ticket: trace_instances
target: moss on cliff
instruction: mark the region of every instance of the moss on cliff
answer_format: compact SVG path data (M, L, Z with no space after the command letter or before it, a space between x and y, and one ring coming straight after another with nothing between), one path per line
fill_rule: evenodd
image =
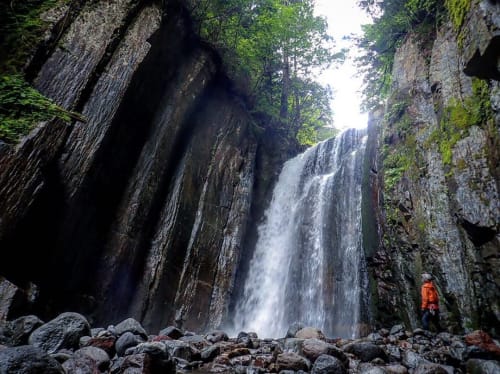
M0 77L0 139L8 143L16 143L20 137L26 135L39 121L46 121L56 117L68 122L73 118L82 120L78 114L67 111L55 104L28 84L21 75L5 75Z
M65 110L55 104L49 99L33 88L25 79L23 72L25 66L33 55L37 47L42 41L50 23L43 20L42 14L50 9L64 4L69 0L32 0L30 1L13 1L6 4L0 4L0 140L13 144L26 134L40 121L46 121L56 117L68 122L73 118L82 119L79 115Z
M5 4L0 4L0 73L20 71L24 66L32 54L37 46L43 39L49 23L42 19L42 14L50 9L68 2L68 0L32 0L28 1L12 1Z
M445 6L448 12L450 20L451 20L456 31L460 30L464 22L465 18L471 7L471 3L475 0L445 0Z
M486 81L474 78L472 82L472 95L462 100L454 99L444 108L439 127L435 129L427 140L425 144L428 148L433 144L437 144L439 148L444 165L451 165L452 161L452 150L458 141L468 136L468 129L473 126L477 126L487 128L493 117L493 112L492 112L488 85ZM457 164L458 168L461 165Z

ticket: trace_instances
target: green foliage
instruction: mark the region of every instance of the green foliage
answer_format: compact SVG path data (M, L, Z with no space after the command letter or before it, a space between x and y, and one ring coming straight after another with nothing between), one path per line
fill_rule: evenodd
M452 151L457 142L468 135L468 129L473 126L487 127L493 116L489 93L489 88L487 82L476 78L472 80L472 95L466 98L462 101L455 99L451 100L448 106L444 109L439 128L434 131L426 141L426 146L429 147L433 144L437 144L441 153L444 165L451 165L452 159Z
M0 139L8 143L16 143L20 137L27 134L38 122L48 120L56 117L68 122L75 117L81 119L77 114L66 111L52 102L33 88L19 75L5 75L0 77Z
M428 34L433 32L435 24L440 22L443 11L442 1L438 0L362 0L358 3L373 16L373 24L363 25L363 36L357 40L358 46L363 50L363 54L358 60L358 66L365 80L363 109L368 110L373 109L380 105L387 96L391 85L391 75L395 52L410 31L420 35L423 42L430 38Z
M400 181L404 174L409 168L411 165L411 161L407 155L399 150L397 150L387 155L384 159L384 181L386 189L389 190L393 189L397 183Z
M35 48L43 38L47 23L40 18L41 14L52 8L69 0L24 0L22 1L10 1L0 2L0 73L15 72L20 70L27 61L28 57L33 53Z
M331 125L331 108L325 104L325 95L330 95L327 89L322 87L310 79L312 72L326 66L342 57L342 54L334 54L332 41L326 32L327 25L323 18L314 16L314 1L308 0L198 0L192 10L200 35L220 51L229 76L239 83L249 97L255 112L262 112L274 122L286 124L291 136L297 136L302 142L309 143L317 136L316 132L319 128Z
M456 31L460 30L462 26L466 16L470 9L472 0L445 0L445 6L448 12L450 18Z

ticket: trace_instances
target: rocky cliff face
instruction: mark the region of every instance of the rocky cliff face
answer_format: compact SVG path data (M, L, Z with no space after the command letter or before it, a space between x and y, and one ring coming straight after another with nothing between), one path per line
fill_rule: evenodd
M195 38L182 5L176 1L159 2L122 0L111 0L106 2L80 1L52 10L48 16L55 27L46 37L45 53L36 53L27 70L39 91L65 107L80 111L87 120L68 126L59 122L43 123L15 149L3 149L1 153L0 186L0 230L2 293L5 298L1 318L12 317L18 311L26 312L27 302L39 313L70 308L84 312L102 322L111 322L132 315L151 328L158 328L176 320L187 328L217 327L226 314L251 210L257 170L272 162L266 155L263 130L257 126L221 71L217 55ZM273 175L264 173L256 193L265 196L265 180ZM264 148L257 159L257 148Z
M384 182L384 195L380 203L383 212L381 248L371 258L372 273L376 281L375 295L379 321L399 319L414 327L418 325L419 307L420 272L425 271L433 273L441 298L442 317L447 326L457 331L478 327L487 328L498 335L500 318L500 266L499 144L500 114L499 57L500 7L493 1L474 2L461 27L445 23L431 39L410 34L396 53L393 74L393 88L383 117L373 119L379 123L380 177Z

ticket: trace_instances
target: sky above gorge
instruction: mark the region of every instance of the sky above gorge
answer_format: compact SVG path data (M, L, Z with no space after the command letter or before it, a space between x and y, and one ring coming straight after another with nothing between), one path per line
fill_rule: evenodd
M348 48L349 52L345 62L337 69L331 68L321 73L318 80L322 84L329 84L334 90L334 99L331 104L334 114L334 127L341 129L354 127L359 128L366 127L367 123L367 114L361 113L359 108L361 100L360 90L362 83L362 78L356 76L356 68L353 60L357 52L355 48L349 40L343 40L343 36L348 36L352 34L361 34L361 24L371 23L368 15L356 6L356 0L316 0L316 13L326 18L328 22L328 28L329 34L335 38L337 48Z

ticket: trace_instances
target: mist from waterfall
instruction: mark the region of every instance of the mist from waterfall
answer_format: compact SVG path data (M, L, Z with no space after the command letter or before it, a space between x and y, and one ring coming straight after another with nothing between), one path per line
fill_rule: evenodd
M359 335L359 325L361 321L361 309L367 286L366 268L362 243L361 206L361 189L366 130L350 129L309 149L302 154L286 162L273 192L272 200L265 214L265 220L258 229L258 239L241 296L236 303L233 322L235 331L254 331L261 337L283 337L292 323L297 322L318 328L330 336L354 337Z

